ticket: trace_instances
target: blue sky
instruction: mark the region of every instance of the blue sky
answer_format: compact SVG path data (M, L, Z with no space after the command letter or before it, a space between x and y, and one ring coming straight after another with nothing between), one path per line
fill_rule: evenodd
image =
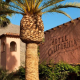
M52 28L67 22L71 20L70 19L64 15L59 13L46 13L48 14L44 14L43 13L42 18L44 25L44 31L45 31ZM76 19L76 18L80 17L80 9L76 8L68 8L64 9L61 9L71 16L72 19ZM17 14L13 16L14 17L9 18L12 24L19 25L20 25L20 20L22 19L22 15ZM80 2L80 0L66 0L62 3L71 2Z

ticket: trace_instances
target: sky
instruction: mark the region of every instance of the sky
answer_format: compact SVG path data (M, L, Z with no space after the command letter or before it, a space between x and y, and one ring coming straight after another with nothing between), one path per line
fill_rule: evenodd
M59 13L46 13L48 14L43 14L42 17L43 22L44 26L44 31L48 30L62 24L67 22L70 21L71 21L71 19L64 15ZM80 9L76 8L65 8L61 10L63 10L63 11L70 15L73 20L79 17L80 17ZM19 25L20 27L20 20L21 20L23 16L19 14L15 14L15 15L10 18L9 18L12 24ZM66 0L63 2L61 3L72 2L80 2L80 0Z

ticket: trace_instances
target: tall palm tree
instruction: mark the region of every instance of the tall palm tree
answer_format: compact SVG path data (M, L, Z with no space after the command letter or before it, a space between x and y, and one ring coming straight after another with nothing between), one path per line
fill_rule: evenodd
M0 16L0 27L4 27L8 25L10 22L10 20L6 17L8 16L3 14L1 15ZM4 8L7 7L2 4L0 4L0 11L6 9ZM3 1L1 0L0 0L1 3ZM8 15L11 16L11 15L12 14Z
M26 51L25 58L26 56L25 61L25 72L26 70L25 76L25 80L39 80L38 65L39 60L37 52L37 48L39 43L43 40L44 34L44 27L43 22L41 18L42 14L48 13L48 12L52 13L50 12L55 12L60 13L65 15L71 19L71 18L68 14L61 10L61 8L67 8L69 7L80 8L80 3L70 3L64 4L64 5L59 2L66 1L64 0L5 0L10 3L8 4L4 2L2 2L2 4L7 6L7 5L9 6L8 9L2 10L0 11L0 15L5 14L5 16L8 12L8 14L12 13L21 14L23 15L23 17L20 23L20 38L25 44L26 42Z
M10 20L6 17L8 16L3 15L1 16L0 17L0 27L6 27L10 22Z

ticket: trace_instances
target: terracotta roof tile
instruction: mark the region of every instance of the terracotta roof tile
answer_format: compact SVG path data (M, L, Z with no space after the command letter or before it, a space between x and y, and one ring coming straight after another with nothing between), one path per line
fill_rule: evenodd
M63 26L58 26L60 28Z
M1 39L3 36L15 37L19 37L21 36L17 33L6 33L1 35L0 36Z
M69 24L65 23L62 25L69 26L67 25Z
M57 28L53 28L54 32L56 29Z
M13 35L17 36L21 36L17 33L6 33L3 35L9 35L13 36Z
M79 18L76 19L80 20L80 16Z
M74 21L69 21L72 23L74 23Z

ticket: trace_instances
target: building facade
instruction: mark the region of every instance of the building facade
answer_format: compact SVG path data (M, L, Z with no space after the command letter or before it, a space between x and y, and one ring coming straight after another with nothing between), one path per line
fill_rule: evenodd
M5 33L7 34L4 34L0 36L1 42L1 64L2 68L4 68L10 71L16 71L20 66L20 39L18 34L9 33Z
M61 61L71 64L79 64L80 62L80 18L78 18L76 19L68 22L51 29L44 32L45 37L45 41L39 44L40 58L40 64L41 62L45 62L49 63L51 61L54 63L59 63L57 62ZM0 66L3 66L4 68L12 70L16 68L17 69L20 65L25 66L25 58L26 44L21 41L19 37L20 31L20 27L16 25L10 24L5 28L1 28L0 31L0 36L1 34L0 39ZM14 68L11 66L14 65ZM6 45L6 49L5 47Z
M65 62L71 64L80 64L80 18L78 18L72 21L70 21L66 23L56 27L49 30L45 31L45 42L40 45L40 62L47 62L49 65L49 62L52 62L56 64L57 63L61 61L61 62Z
M24 47L26 47L25 43L24 43L21 41L19 36L20 32L20 26L15 25L11 24L8 25L8 26L4 28L0 28L0 63L0 67L4 67L5 64L5 68L8 69L9 67L10 70L13 69L12 64L17 66L14 66L15 69L14 70L18 68L19 64L21 66L25 66L25 54L26 48ZM1 45L2 45L2 42L4 46L6 41L6 46L7 44L6 48L7 50L6 50L7 54L5 53L4 53L3 48L5 51L5 46L4 49ZM13 48L11 49L15 50L17 51L10 51L10 45L12 45L15 47L11 47ZM19 60L16 64L15 62L17 61L15 60ZM4 38L4 43L1 41L3 41L2 38L3 40ZM2 51L4 54L2 56ZM6 62L7 59L6 58L8 58L8 61ZM18 57L17 58L17 59L15 57L14 56ZM14 44L16 44L15 45L17 46L14 46ZM10 58L11 55L12 58ZM8 68L7 66L8 63ZM2 58L3 56L4 58ZM13 61L12 59L13 57ZM8 50L8 52L7 51Z

